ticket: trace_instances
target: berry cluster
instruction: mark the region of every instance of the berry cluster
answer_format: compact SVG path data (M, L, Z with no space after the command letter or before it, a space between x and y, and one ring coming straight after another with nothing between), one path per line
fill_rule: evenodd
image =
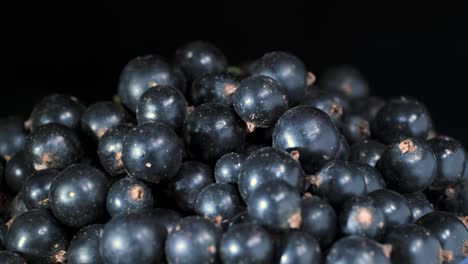
M287 52L271 52L256 60L234 67L229 66L224 54L210 43L197 41L178 48L172 62L156 55L137 57L126 65L120 77L118 92L113 101L97 102L86 107L76 98L61 94L48 95L36 104L26 122L17 117L0 118L0 168L1 184L0 263L68 263L72 264L173 263L399 263L458 263L468 256L468 176L466 151L456 139L436 134L427 108L416 99L403 97L386 100L369 95L369 86L357 70L347 67L333 68L316 78L299 58Z

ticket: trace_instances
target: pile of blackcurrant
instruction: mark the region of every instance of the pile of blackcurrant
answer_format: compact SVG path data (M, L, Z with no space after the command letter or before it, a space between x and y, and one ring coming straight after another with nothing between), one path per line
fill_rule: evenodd
M288 52L277 51L237 66L231 66L221 51L210 43L197 41L178 48L172 61L155 54L133 58L123 69L115 97L86 106L74 96L59 94L47 95L34 106L28 118L0 117L0 264L34 263L107 264L186 263L237 263L414 264L461 263L468 255L468 157L462 144L455 139L437 133L426 106L415 98L399 97L387 100L372 95L365 79L356 69L348 67L333 68L316 77L299 58Z

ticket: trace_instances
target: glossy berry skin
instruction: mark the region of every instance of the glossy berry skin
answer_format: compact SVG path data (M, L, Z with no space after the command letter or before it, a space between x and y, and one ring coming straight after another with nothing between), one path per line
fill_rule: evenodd
M336 160L334 161L330 161L321 168L316 175L311 178L312 187L313 191L330 202L333 206L338 207L351 197L366 195L366 186L364 177L354 164L347 162Z
M166 229L167 233L171 233L175 228L177 223L181 218L181 215L177 212L169 209L161 208L156 208L146 212L149 214L154 218L152 219L157 219L157 222L161 225Z
M197 159L207 162L213 163L222 156L230 152L238 151L243 147L245 140L245 128L239 123L231 109L222 104L216 103L207 103L197 107L189 116L185 124L183 133L184 141L189 152Z
M73 129L75 129L79 127L81 116L85 109L85 107L74 97L62 94L52 94L42 98L40 102L36 104L32 111L30 118L31 124L31 130L35 130L39 126L49 123L59 123Z
M15 193L19 192L25 180L34 172L34 168L30 164L27 159L26 155L24 151L20 151L13 155L12 157L6 164L4 179L6 184L9 188L9 189Z
M225 233L222 237L220 245L220 255L222 262L226 264L243 263L250 263L265 264L272 263L274 252L274 244L272 239L268 232L264 228L252 223L242 223L234 226ZM249 243L249 241L256 241L256 243Z
M238 183L239 175L244 164L246 157L243 153L238 153L232 152L234 153L229 153L224 155L217 161L215 166L214 173L215 178L217 183L229 183L236 184Z
M133 212L137 213L149 210L153 207L154 203L154 199L151 191L149 187L142 182L136 179L132 178L124 178L115 182L111 187L107 195L107 210L111 216L115 216L122 213L128 213Z
M337 231L337 218L336 213L334 209L327 201L323 200L318 197L312 197L310 198L306 198L301 201L301 213L302 223L301 230L308 233L317 239L320 244L322 248L326 248L334 241Z
M301 164L304 169L307 173L313 173L327 161L335 158L338 153L340 143L339 134L335 126L326 113L314 107L306 106L299 106L288 110L279 119L274 129L273 136L273 146L287 152L298 151Z
M166 231L164 227L159 224L149 213L131 213L129 214L121 214L113 218L105 224L99 243L99 250L103 263L115 264L146 263L159 263L163 261L164 243L166 236Z
M216 221L220 223L226 222L237 214L242 210L242 201L238 192L237 188L229 184L223 183L214 183L207 186L199 193L195 202L195 210L199 215Z
M370 239L364 237L354 236L349 236L342 238L335 243L330 249L326 258L325 263L328 264L344 263L349 264L361 264L365 263L386 264L390 264L391 262L389 258L385 255L381 245Z
M247 198L248 210L250 217L259 223L267 227L277 230L292 228L299 228L301 223L301 199L297 190L282 180L272 180L261 185Z
M174 232L169 233L165 245L166 259L168 263L180 264L187 263L218 263L219 243L222 235L221 230L208 220L197 216L190 216L192 217L187 217L178 222Z
M69 128L57 123L51 123L38 127L35 131L31 133L27 139L25 147L26 158L35 170L52 169L63 169L71 165L79 162L83 156L83 152L81 144L75 133Z
M305 174L300 165L290 154L272 147L265 147L254 152L246 159L241 171L238 184L240 193L244 200L247 200L252 193L263 184L276 180L282 180L299 192L303 190Z
M170 85L177 88L184 94L186 87L186 80L184 75L180 69L169 64L163 57L156 55L145 55L130 60L123 70L120 76L118 88L118 94L122 102L130 111L135 112L136 110L138 101L142 94L150 88L159 85Z
M451 263L460 263L467 255L466 249L468 238L468 231L465 225L454 215L448 212L434 211L423 216L416 221L416 224L424 227L434 236L438 239L443 249L452 253L453 254Z
M20 254L30 263L50 263L63 262L65 251L67 247L67 240L64 231L60 225L47 209L33 209L16 217L9 229L6 241L6 249Z
M254 75L243 80L233 95L233 105L236 112L248 125L252 129L256 127L270 127L274 126L279 117L288 109L288 104L286 91L284 89L278 82L269 77L261 75Z
M0 155L4 157L7 160L13 156L14 154L23 149L26 141L26 132L24 126L24 121L17 117L9 116L11 117L6 117L0 118Z
M100 255L99 248L99 241L103 231L103 225L99 224L94 224L83 228L76 234L70 242L67 252L67 259L68 263L73 264L77 263L82 264L102 264L103 262Z
M366 192L369 193L373 191L386 188L386 185L384 180L380 172L375 168L367 164L355 162L353 164L358 171L363 175L366 187Z
M444 136L439 136L432 139L428 140L428 142L434 153L437 161L437 176L432 186L439 189L454 185L461 181L463 176L466 154L465 150L461 144L457 141L452 138Z
M131 130L125 138L122 153L122 159L124 167L128 174L133 177L138 179L156 183L162 181L168 181L176 174L180 167L182 159L182 148L181 143L175 132L169 127L161 123L145 123L139 125Z
M405 225L398 226L389 231L389 232L384 239L384 243L388 244L392 246L391 257L392 263L424 264L440 264L440 253L441 247L437 238L430 234L430 232L423 227L413 224L407 224Z
M87 165L73 165L64 170L58 175L57 175L50 188L49 195L50 209L56 218L65 225L75 227L81 227L99 220L104 216L106 204L106 196L108 189L108 183L104 174L98 170Z
M381 189L370 193L369 196L373 199L376 206L378 208L383 212L385 216L385 220L388 228L395 226L404 224L412 222L412 214L407 202L405 198L400 194L396 192L386 189Z
M130 116L125 109L121 106L115 103L106 101L102 101L93 104L88 107L82 116L81 123L82 130L91 138L96 141L100 139L107 131L109 129L118 125L128 123L132 121Z
M175 61L178 66L182 68L188 80L193 80L202 76L213 73L219 73L224 71L227 66L227 60L222 52L212 44L204 41L193 41L177 49L175 55Z
M8 215L10 219L13 219L22 214L28 211L28 209L25 204L23 200L23 195L20 193L18 193L12 200L9 205L8 211Z
M349 142L353 143L360 142L367 139L371 137L370 123L367 119L360 115L356 114L349 115L345 115L343 119L341 127L343 134Z
M22 187L21 192L24 204L28 209L45 208L49 208L49 202L48 198L51 185L55 178L60 172L59 170L51 169L34 172L30 177L28 177L25 181Z
M428 111L424 105L418 101L404 97L401 98L390 100L385 106L380 109L372 123L372 133L377 139L383 143L388 144L394 143L402 140L406 138L415 138L423 140L427 138L432 126L432 121Z
M350 147L348 142L346 138L342 135L340 135L340 143L339 150L337 154L336 159L346 161L349 159L350 149Z
M380 160L378 166L389 188L396 190L401 193L410 193L423 190L431 185L436 178L437 174L437 162L434 153L429 145L424 141L413 138L409 138L397 143L393 144L383 152Z
M197 106L206 103L211 102L215 102L224 104L228 106L232 105L232 94L235 92L239 85L239 83L237 79L231 75L223 73L214 73L199 77L193 82L190 91L190 98L193 105Z
M333 92L326 92L322 90L318 90L320 91L315 91L308 94L302 99L300 104L303 105L316 107L326 113L336 125L341 125L344 114L349 107L349 102L340 94Z
M125 136L130 132L134 125L126 124L121 124L109 129L100 139L98 145L98 152L100 163L107 173L112 176L115 176L126 173L125 172L122 159L122 154Z
M24 258L17 254L9 251L0 251L0 263L7 264L27 264L26 260Z
M193 161L189 161L182 164L179 171L169 184L169 188L177 205L181 210L186 211L193 211L195 208L195 202L198 195L202 189L215 181L214 179L212 170L209 166L199 162Z
M377 207L372 198L365 196L363 197L354 197L344 203L340 211L339 222L342 233L346 235L355 235L367 237L373 239L377 239L381 238L385 231L386 226L385 221L385 216L381 209Z
M331 91L336 91L341 93L351 98L359 98L366 97L369 93L369 88L367 82L362 75L357 69L347 66L339 66L332 68L328 69L321 77L320 81L320 85L323 89Z
M430 203L424 193L418 192L414 193L411 193L403 195L407 201L413 217L413 222L417 220L424 215L433 211L434 211L433 205Z
M349 160L352 161L364 163L368 164L371 166L375 167L377 163L380 159L382 153L386 150L386 146L383 144L373 140L366 140L352 145L350 149L350 155Z
M158 85L147 90L139 99L136 112L136 117L139 125L146 122L159 122L167 125L172 128L177 130L180 129L185 121L188 114L188 105L184 96L177 88L166 85Z
M321 251L320 246L317 242L314 237L306 233L301 232L297 231L291 231L285 234L280 243L281 245L277 254L279 263L284 264L321 264Z
M251 75L265 75L277 81L286 91L288 99L292 105L296 105L302 98L305 95L307 71L305 65L299 58L292 54L280 51L275 51L267 53L253 64L250 70Z

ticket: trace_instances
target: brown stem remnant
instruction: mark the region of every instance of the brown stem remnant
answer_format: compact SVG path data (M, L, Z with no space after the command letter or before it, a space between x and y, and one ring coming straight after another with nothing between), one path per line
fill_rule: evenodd
M250 122L246 122L247 127L247 131L250 133L254 132L256 128L255 124L254 124Z
M462 254L465 258L466 257L468 256L468 241L464 241L462 248Z
M408 139L403 141L399 144L399 148L402 154L406 154L408 152L412 153L416 151L417 149L417 148L414 144L410 139Z
M302 221L301 213L302 212L298 211L293 214L292 214L288 220L289 227L295 229L296 229L300 228Z
M363 226L366 227L370 226L372 224L373 218L372 212L367 208L361 208L357 210L356 216L355 216L358 223Z
M299 160L300 156L300 154L298 150L292 150L294 151L290 151L292 152L290 153L292 157L296 160Z
M307 75L307 86L310 86L314 84L316 80L316 76L311 72L308 72Z
M392 245L390 244L382 244L384 245L380 245L383 251L384 255L388 258L392 257L391 256L392 249Z
M225 97L230 95L234 93L237 89L238 88L237 85L230 83L226 83L224 86L224 95Z
M134 185L130 190L130 198L133 200L138 200L138 201L143 199L144 197L144 191L142 187L138 185Z
M460 216L458 217L459 219L465 226L466 227L468 228L468 216Z
M195 108L194 106L188 106L187 109L187 113L189 114L193 112Z
M54 255L54 259L55 263L66 263L67 259L66 252L67 251L61 250L59 252Z
M307 177L306 175L306 180L309 181L310 184L317 187L320 186L321 182L320 177L316 175L308 175Z
M27 119L24 123L24 128L27 130L31 130L32 126L32 121L31 119Z
M453 252L451 251L440 249L439 258L440 256L440 261L446 263L450 263L453 259Z

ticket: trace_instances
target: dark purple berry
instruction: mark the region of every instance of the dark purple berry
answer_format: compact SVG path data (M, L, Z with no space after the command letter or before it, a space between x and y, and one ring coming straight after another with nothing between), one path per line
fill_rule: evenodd
M117 181L111 186L107 195L107 210L111 216L115 216L122 213L127 213L134 212L136 213L146 211L152 209L154 204L154 199L151 190L142 182L133 178L124 178Z

